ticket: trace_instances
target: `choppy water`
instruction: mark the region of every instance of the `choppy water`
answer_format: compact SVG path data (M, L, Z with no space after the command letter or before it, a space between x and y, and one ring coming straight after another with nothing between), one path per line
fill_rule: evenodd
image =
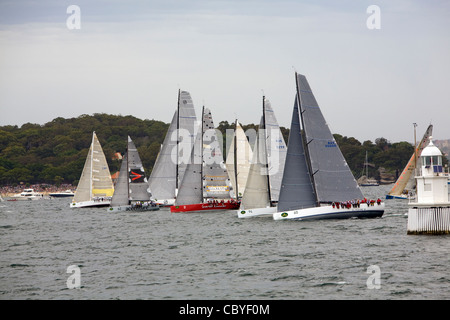
M0 202L0 299L424 299L450 299L450 236L414 236L406 234L407 204L404 200L388 200L385 213L382 219L305 221L274 221L270 218L238 219L234 211L172 214L166 209L155 212L123 213L117 214L108 213L106 208L69 209L70 198L22 202ZM81 288L69 289L66 282L72 274L66 272L70 265L79 266ZM389 186L364 188L366 195L373 198L384 196ZM366 273L370 265L379 268L380 289L373 288L377 282L368 281L369 277L376 277L377 273Z

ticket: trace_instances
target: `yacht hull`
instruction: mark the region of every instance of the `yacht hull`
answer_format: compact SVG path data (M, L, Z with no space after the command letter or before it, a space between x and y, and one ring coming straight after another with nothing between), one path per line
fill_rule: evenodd
M385 205L382 201L380 204L374 203L374 205L362 203L359 207L341 208L330 206L325 206L302 209L273 213L273 220L307 220L338 219L361 218L381 218L384 212Z

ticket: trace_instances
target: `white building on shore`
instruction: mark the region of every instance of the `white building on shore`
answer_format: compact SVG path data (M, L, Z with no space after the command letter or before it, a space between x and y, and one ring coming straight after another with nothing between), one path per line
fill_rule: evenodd
M416 178L416 198L409 203L407 231L408 234L450 234L450 203L448 185L449 174L444 169L442 165L442 153L433 143L430 136L430 142L428 146L424 148L420 156L420 168L418 168Z

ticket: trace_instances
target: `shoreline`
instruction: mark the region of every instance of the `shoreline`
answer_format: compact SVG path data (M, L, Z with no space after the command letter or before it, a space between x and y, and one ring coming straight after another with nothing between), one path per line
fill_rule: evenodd
M45 196L49 196L50 193L63 192L67 190L70 190L75 193L76 188L70 184L63 184L59 186L52 185L46 184L34 184L36 185L22 186L4 186L0 187L0 196L4 198L5 197L10 197L21 193L25 189L32 189L36 192L41 193Z

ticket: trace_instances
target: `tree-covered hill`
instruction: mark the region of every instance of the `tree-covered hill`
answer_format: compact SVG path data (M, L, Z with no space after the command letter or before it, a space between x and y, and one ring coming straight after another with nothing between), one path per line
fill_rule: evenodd
M125 153L128 135L132 138L138 148L145 169L149 172L153 165L169 125L157 120L141 120L131 116L123 116L104 114L95 114L93 115L82 115L76 118L65 119L57 118L43 125L27 123L18 128L17 126L6 126L0 127L0 184L33 183L71 183L76 185L80 176L92 138L93 130L97 134L112 173L118 170L120 164L119 160L111 160L116 152Z
M169 124L155 120L143 120L130 116L103 114L84 115L74 118L67 119L59 117L43 125L27 123L20 127L8 125L0 127L0 185L6 185L44 183L52 184L69 183L76 185L80 176L92 138L92 132L95 131L99 139L108 162L112 174L120 168L120 160L113 160L115 152L125 153L128 135L132 138L137 147L148 176L153 166L168 128ZM392 174L402 170L413 153L413 146L406 142L390 143L386 138L379 138L374 142L368 141L360 142L355 138L350 138L335 134L335 138L356 178L361 175L366 151L368 152L370 166L370 175L380 179L379 167L384 168ZM226 121L221 121L217 127L222 133L226 140L226 129L234 129L234 124L230 124ZM257 125L249 124L243 126L244 131L250 129L256 129ZM287 143L289 129L281 128L284 137Z

